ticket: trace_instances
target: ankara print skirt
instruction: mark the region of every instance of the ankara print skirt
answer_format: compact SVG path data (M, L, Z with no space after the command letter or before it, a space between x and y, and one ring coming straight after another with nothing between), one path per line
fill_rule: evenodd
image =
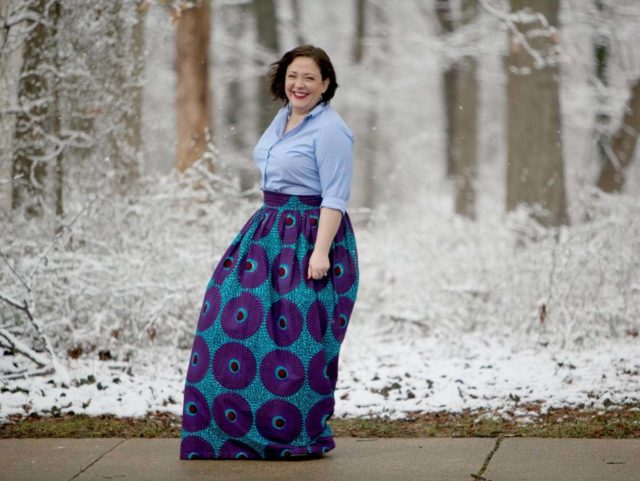
M337 380L339 354L356 298L359 277L356 241L348 212L344 214L329 251L330 269L327 276L319 280L307 279L307 270L317 233L322 197L316 196L290 195L265 191L263 204L244 225L218 263L208 284L196 330L185 382L180 453L180 459L275 459L299 455L322 455L335 447L329 420L334 412L334 392Z

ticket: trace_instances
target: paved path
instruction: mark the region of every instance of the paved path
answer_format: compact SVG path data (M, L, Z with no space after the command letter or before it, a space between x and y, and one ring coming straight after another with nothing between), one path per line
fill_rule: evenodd
M336 448L320 459L284 461L244 460L180 460L178 456L179 439L124 439L120 438L88 439L0 439L0 481L136 480L173 481L201 480L230 481L431 481L471 481L475 480L508 481L640 481L640 439L620 440L518 438L336 438Z

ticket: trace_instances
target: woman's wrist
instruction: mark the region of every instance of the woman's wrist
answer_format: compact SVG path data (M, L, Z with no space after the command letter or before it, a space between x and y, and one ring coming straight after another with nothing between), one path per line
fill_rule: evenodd
M329 255L329 247L323 246L316 244L314 247L313 251L317 253L318 255L327 256Z

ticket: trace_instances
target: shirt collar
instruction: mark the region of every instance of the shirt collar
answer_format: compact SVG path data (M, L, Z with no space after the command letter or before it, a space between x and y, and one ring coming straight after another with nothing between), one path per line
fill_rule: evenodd
M323 103L325 102L321 102L317 105L310 111L305 115L305 119L307 117L313 117L317 116L317 115L328 107L328 104ZM290 103L286 103L286 109L287 115L291 114L292 108Z

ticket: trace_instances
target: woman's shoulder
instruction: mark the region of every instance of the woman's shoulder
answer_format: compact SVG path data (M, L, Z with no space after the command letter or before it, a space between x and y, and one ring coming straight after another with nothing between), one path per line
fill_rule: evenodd
M346 134L353 140L353 133L345 121L339 113L329 104L322 112L323 121L322 123L324 128L335 133L342 132Z

